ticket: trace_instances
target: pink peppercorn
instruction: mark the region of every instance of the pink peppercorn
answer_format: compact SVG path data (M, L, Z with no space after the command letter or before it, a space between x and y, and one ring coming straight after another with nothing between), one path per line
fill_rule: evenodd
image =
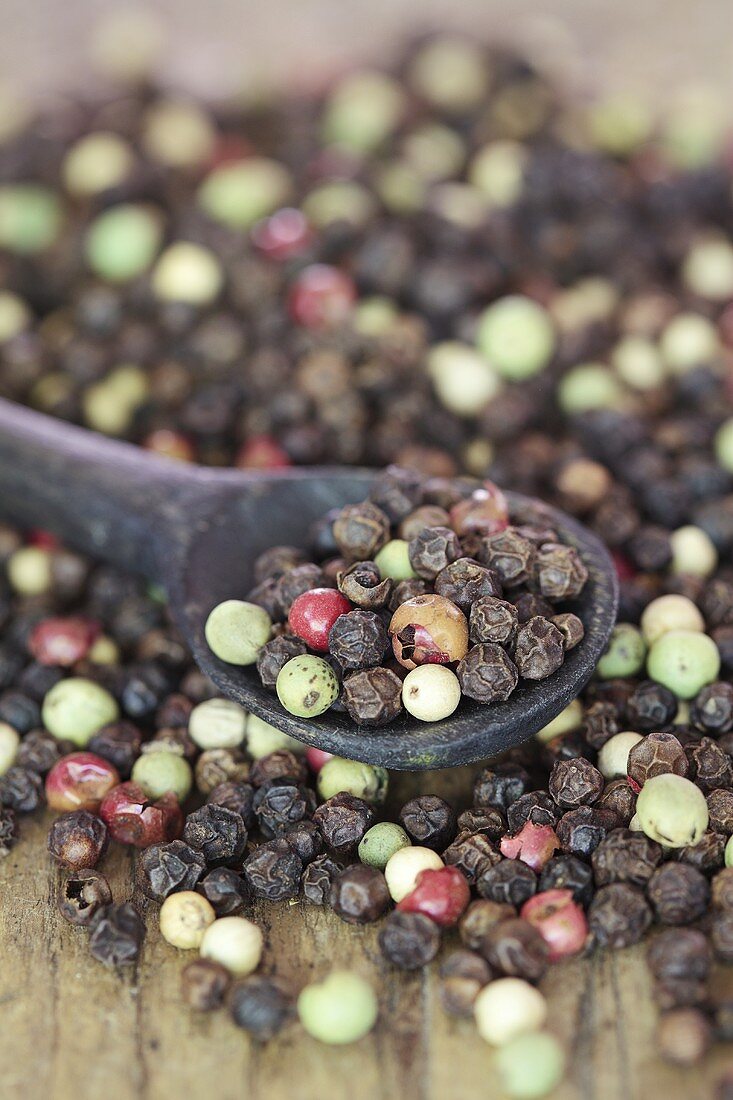
M502 837L500 844L500 849L503 855L510 859L519 859L537 872L541 871L552 857L555 851L560 848L560 843L556 834L550 825L541 826L528 821L516 835Z
M308 767L314 774L318 774L327 761L333 758L333 754L317 748L309 747L306 751L305 756Z
M105 796L120 783L120 776L115 767L105 759L91 752L77 752L60 759L51 769L47 776L45 786L47 802L51 808L58 811L87 810L96 812Z
M293 208L283 208L256 224L251 231L252 241L257 249L272 260L282 261L303 253L313 241L313 234L306 218L300 210Z
M520 912L521 917L536 928L545 941L550 951L550 961L554 962L580 952L585 945L588 933L588 926L584 911L574 900L571 889L552 889L535 895L526 902Z
M28 645L30 653L38 663L48 666L70 667L85 658L99 632L99 624L79 617L49 618L38 623L31 633Z
M466 880L457 868L449 866L436 869L425 869L417 875L415 888L395 907L401 912L420 912L442 927L449 927L456 924L470 901L470 890Z
M356 288L349 275L332 266L323 264L314 264L305 268L297 277L292 285L289 297L289 308L292 319L298 324L308 329L315 330L328 329L343 322L349 315L356 299Z
M252 436L242 445L237 454L235 464L238 468L271 469L285 468L292 465L289 455L272 436L265 434Z
M303 640L314 651L323 653L328 651L330 631L337 618L351 610L351 603L337 590L328 588L317 588L306 592L297 597L291 607L289 617L289 631Z
M175 795L169 792L153 803L147 799L141 787L132 782L125 782L116 787L106 795L101 804L99 814L107 826L112 839L120 843L133 845L139 848L146 848L153 844L165 843L180 837L183 827L183 815Z

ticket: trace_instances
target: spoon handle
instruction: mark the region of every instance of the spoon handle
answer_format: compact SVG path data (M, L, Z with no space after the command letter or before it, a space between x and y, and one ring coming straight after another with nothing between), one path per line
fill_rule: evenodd
M76 549L135 572L155 578L159 546L166 533L169 509L179 509L187 488L196 483L196 475L190 467L154 456L130 444L115 441L0 399L0 518L23 527L49 530Z

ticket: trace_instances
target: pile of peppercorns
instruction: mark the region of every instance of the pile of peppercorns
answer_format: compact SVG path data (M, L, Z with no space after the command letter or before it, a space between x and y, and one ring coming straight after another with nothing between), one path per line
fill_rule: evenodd
M423 479L417 473L392 466L376 478L367 501L337 509L317 523L313 540L321 563L309 562L297 547L279 545L261 554L253 565L258 583L246 600L228 600L214 608L206 621L206 639L217 657L240 666L256 663L263 685L275 689L284 710L299 717L314 718L336 705L358 724L372 728L390 723L404 710L426 723L450 717L464 697L486 704L506 701L521 680L538 681L550 677L561 667L566 652L583 640L584 626L577 614L557 609L579 596L589 575L579 554L550 529L511 526L506 496L491 481L476 486L471 479Z
M144 926L132 902L115 903L98 865L109 838L140 847L139 887L160 902L163 935L203 952L186 970L186 1001L207 1008L227 999L236 1020L261 1039L276 1032L293 1010L286 979L254 974L262 944L246 914L252 896L327 904L349 921L384 918L379 940L390 963L413 968L434 958L445 927L457 923L463 947L442 961L442 997L447 1011L474 1015L512 1097L540 1096L562 1073L562 1053L543 1029L547 1007L535 986L550 961L599 946L622 948L662 924L649 946L663 1056L688 1065L700 1059L713 1038L733 1040L733 1009L707 985L711 964L733 959L733 399L733 199L725 132L710 109L671 100L658 123L633 99L563 105L545 77L525 60L466 41L440 38L414 44L395 73L349 73L321 98L206 108L142 82L90 103L59 100L39 119L2 109L0 136L0 394L182 461L269 467L323 461L418 467L428 481L466 473L551 502L582 518L613 549L621 586L620 622L589 688L539 736L479 774L471 808L423 795L403 808L396 821L376 820L387 777L378 770L309 753L214 693L171 626L161 592L62 549L46 532L0 531L0 851L16 841L18 816L48 804L62 814L49 833L50 852L69 872L58 903L66 918L88 927L92 955L113 966L136 959ZM310 1032L328 1043L355 1040L375 1023L376 995L359 976L338 972L301 992L297 1012ZM261 598L279 590L279 619L325 570L291 558L263 566ZM350 608L384 585L382 570L345 565ZM285 641L277 639L276 659L260 668L275 687ZM427 498L419 507L449 511L460 501Z

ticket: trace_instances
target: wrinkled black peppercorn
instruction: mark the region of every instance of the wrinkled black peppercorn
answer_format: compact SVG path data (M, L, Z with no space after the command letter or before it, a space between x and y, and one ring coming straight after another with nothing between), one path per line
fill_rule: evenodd
M234 1023L260 1042L264 1042L274 1037L282 1028L292 1011L291 1000L281 983L276 979L262 975L253 975L236 983L232 990L230 1000L230 1010Z
M439 926L422 913L394 911L390 914L381 929L378 938L381 951L385 958L396 967L403 970L413 970L422 968L435 958L440 948L441 936Z
M399 821L414 843L438 851L442 850L452 841L456 831L456 815L452 807L444 800L436 796L422 795L411 800L402 807L399 814Z
M215 804L207 804L186 817L183 838L190 847L202 853L207 865L229 864L238 861L243 855L247 839L247 831L242 818L236 812Z
M99 910L95 914L89 926L89 946L92 956L104 965L111 967L134 964L138 958L145 935L145 925L138 911L132 903L127 902L119 905L110 905Z
M161 901L176 890L193 890L206 869L206 862L202 853L197 851L181 840L174 840L166 844L150 846L138 855L136 876L137 882L144 894L152 899Z
M297 896L303 867L302 862L285 838L280 838L261 844L245 859L243 868L244 878L255 896L271 901L281 901Z

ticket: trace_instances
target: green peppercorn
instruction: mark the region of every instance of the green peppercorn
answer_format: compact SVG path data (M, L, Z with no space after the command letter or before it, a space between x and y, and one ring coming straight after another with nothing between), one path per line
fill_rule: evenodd
M395 852L412 844L407 832L398 824L391 822L379 822L367 831L358 846L358 856L362 863L383 871L388 861Z
M134 279L148 269L159 248L162 232L161 220L153 209L142 205L120 204L105 211L92 222L87 232L85 250L87 262L96 275L110 282L122 282Z
M502 384L495 369L480 352L457 341L446 341L433 347L428 356L427 366L437 398L446 409L458 416L475 418L498 393Z
M646 780L637 798L636 813L640 827L651 839L671 848L680 848L697 844L708 827L709 813L704 793L690 780L671 772L661 774Z
M42 718L44 726L51 734L61 740L69 740L81 747L86 746L95 733L104 726L117 720L119 716L119 710L115 699L105 688L90 680L78 676L57 682L45 696L42 707Z
M622 403L622 391L613 372L601 364L589 363L576 367L565 374L558 385L557 398L561 409L568 415L575 415L598 409L616 408Z
M0 291L0 344L10 340L28 327L32 318L31 311L23 299L10 291Z
M718 563L718 555L715 545L705 531L694 525L686 525L673 531L670 537L672 556L670 571L675 574L685 574L702 577L709 577L715 570Z
M660 349L665 363L674 374L682 374L716 358L720 352L720 342L717 330L714 324L703 315L692 313L681 313L672 319L665 328L660 340Z
M375 556L374 560L381 573L382 578L391 578L396 581L408 580L417 577L409 561L409 543L402 539L393 539L386 543Z
M555 349L555 335L549 316L542 306L530 299L522 296L508 296L496 301L483 312L478 321L477 342L480 351L501 376L511 381L520 381L541 372L549 363Z
M193 776L190 764L179 754L162 750L146 752L138 758L133 767L131 777L132 781L139 784L148 798L154 801L169 792L173 793L179 802L185 801L192 788Z
M14 763L17 755L20 744L20 737L16 730L6 722L0 722L0 776L4 775Z
M39 596L51 590L53 582L51 553L44 548L34 546L20 547L12 553L7 563L7 571L8 579L13 589L21 596Z
M366 1035L375 1024L378 1013L378 1005L373 989L364 979L352 972L334 969L322 982L306 986L298 996L297 1009L302 1026L310 1035L326 1044L341 1045L354 1042Z
M681 699L691 699L706 685L716 680L720 669L720 657L716 644L708 635L686 630L674 630L666 633L653 644L649 652L647 663L647 671L650 678L670 689Z
M323 658L307 655L297 656L286 663L278 675L276 686L277 695L283 707L290 713L300 717L315 717L326 711L339 695L339 685L337 677L330 665Z
M367 152L379 146L397 126L404 108L404 93L396 81L384 73L364 71L348 76L338 84L326 105L322 126L325 140L361 153Z
M611 679L635 676L643 667L646 656L646 645L639 629L630 623L619 623L613 630L606 649L597 666L596 672L600 679Z
M333 181L321 185L310 192L302 203L302 211L309 223L318 229L323 229L336 224L349 225L356 228L362 227L368 223L374 212L375 204L371 193L361 185L353 181Z
M304 752L306 747L303 743L277 729L254 714L250 714L247 719L246 732L246 746L248 754L255 760L281 749L285 749L298 753Z
M538 1100L548 1094L561 1082L565 1069L565 1056L561 1044L551 1035L545 1032L531 1032L517 1037L500 1047L495 1056L495 1064L501 1080L502 1088L510 1100Z
M575 699L552 720L536 734L536 739L543 743L548 743L560 736L580 728L583 722L583 706L580 699Z
M19 255L34 255L48 248L56 239L61 228L62 214L58 197L48 188L32 183L17 183L0 186L0 246Z
M728 472L733 473L733 417L724 421L714 437L714 445L716 457L720 466Z
M387 771L383 768L334 756L327 761L318 773L317 788L321 799L325 801L338 793L345 792L371 803L380 804L386 797L388 781Z
M272 623L266 611L257 605L239 600L227 600L214 608L209 615L205 627L206 640L213 653L220 659L231 664L246 666L255 663L260 650L270 638L272 631Z
M253 157L225 164L213 170L205 179L198 192L199 203L210 217L234 229L247 229L285 203L290 195L292 183L289 173L281 164L266 157Z
M724 856L725 862L725 866L729 867L733 866L733 836L730 836L726 844Z
M640 625L644 639L648 646L652 646L663 634L672 631L705 632L705 622L697 606L687 597L677 594L668 594L651 601L642 613Z
M134 162L133 153L127 142L113 132L101 131L84 136L71 147L65 157L62 167L65 185L73 195L87 197L120 185L131 172Z

